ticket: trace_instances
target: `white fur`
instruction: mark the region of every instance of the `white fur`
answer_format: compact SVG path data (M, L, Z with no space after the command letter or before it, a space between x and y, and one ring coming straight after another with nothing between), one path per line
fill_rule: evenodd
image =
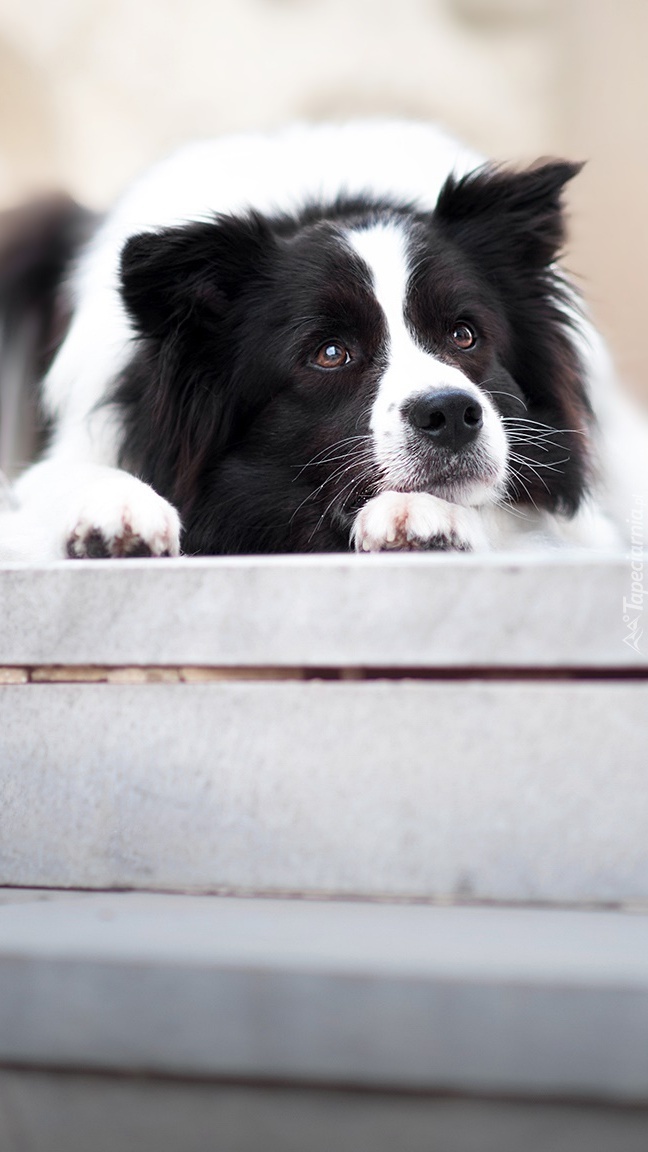
M488 549L488 539L481 517L476 509L453 504L426 493L386 491L370 500L357 515L352 530L352 541L357 552L400 550L422 550L436 547L470 551Z
M179 555L180 523L177 511L148 485L120 469L90 463L50 460L31 467L21 481L19 487L23 513L6 513L0 520L0 540L12 559L12 552L29 560L64 558L69 552L78 557L85 557L92 537L101 536L109 555L120 556L144 543L153 555Z
M149 486L121 470L97 467L84 488L82 500L75 501L64 530L68 554L81 558L88 555L93 539L99 535L109 556L120 556L137 553L143 544L153 556L178 556L180 549L180 522L176 510Z

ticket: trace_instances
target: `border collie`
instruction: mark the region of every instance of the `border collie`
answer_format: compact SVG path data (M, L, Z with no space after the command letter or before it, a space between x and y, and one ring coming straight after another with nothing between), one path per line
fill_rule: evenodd
M19 559L407 549L474 550L564 544L608 549L620 545L633 491L648 492L648 438L645 425L618 395L604 345L581 311L574 289L555 263L564 242L563 191L580 166L566 161L544 162L522 171L492 166L432 126L373 122L289 129L271 136L241 136L190 145L143 176L82 244L82 213L72 228L69 208L58 212L29 268L51 273L38 281L38 314L68 312L64 335L42 382L42 405L51 428L47 450L15 485L16 508L0 514L0 557ZM0 269L21 340L16 311L27 277Z

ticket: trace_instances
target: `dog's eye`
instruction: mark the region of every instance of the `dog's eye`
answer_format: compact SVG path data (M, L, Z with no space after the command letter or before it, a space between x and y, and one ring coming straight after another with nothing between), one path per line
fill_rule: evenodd
M472 348L476 342L477 335L473 327L465 322L461 321L455 324L451 332L451 338L454 344L463 351Z
M339 368L348 364L351 360L350 354L344 346L336 342L328 342L321 346L315 355L314 362L320 368L332 369Z

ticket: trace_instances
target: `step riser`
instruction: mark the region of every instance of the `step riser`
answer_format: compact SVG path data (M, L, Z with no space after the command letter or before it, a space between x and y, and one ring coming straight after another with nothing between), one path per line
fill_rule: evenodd
M532 1095L559 1098L598 1097L648 1102L648 993L631 990L515 987L452 983L324 974L210 971L178 966L156 970L156 966L33 962L0 963L0 994L13 1011L0 1036L0 1061L15 1065L115 1069L183 1075L201 1075L432 1090Z
M0 839L0 883L21 885L311 892L549 902L623 902L648 900L648 794L644 785L648 738L648 685L628 683L430 683L404 682L8 685L0 689L0 761L4 769Z
M216 1132L220 1148L246 1152L338 1152L430 1152L430 1148L458 1152L555 1152L559 1148L574 1152L644 1152L648 1144L648 1111L640 1109L532 1102L393 1095L387 1093L205 1083L124 1077L14 1071L0 1073L0 1091L6 1106L6 1129L0 1112L0 1147L13 1149L12 1133L18 1128L33 1149L61 1152L89 1152L88 1132L92 1130L92 1152L203 1152L212 1147Z
M648 1102L648 918L621 914L546 910L447 908L345 902L254 900L136 894L15 895L12 903L0 907L0 1063L51 1068L89 1068L221 1077L567 1098L586 1097Z

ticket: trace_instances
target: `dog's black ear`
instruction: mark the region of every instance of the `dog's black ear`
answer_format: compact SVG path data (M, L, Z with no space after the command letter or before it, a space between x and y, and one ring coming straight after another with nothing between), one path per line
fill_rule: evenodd
M272 243L271 231L261 216L250 214L244 217L217 216L212 220L136 234L129 239L122 250L120 272L122 298L131 317L142 335L159 336L175 330L180 323L194 322L207 324L225 313L229 304L238 294L254 273L259 271Z
M455 241L494 271L504 265L513 265L539 269L547 268L558 254L563 244L565 235L562 195L565 184L577 174L584 165L561 160L543 163L519 172L487 166L460 178L452 175L447 179L440 193L434 215L435 220L449 231Z

